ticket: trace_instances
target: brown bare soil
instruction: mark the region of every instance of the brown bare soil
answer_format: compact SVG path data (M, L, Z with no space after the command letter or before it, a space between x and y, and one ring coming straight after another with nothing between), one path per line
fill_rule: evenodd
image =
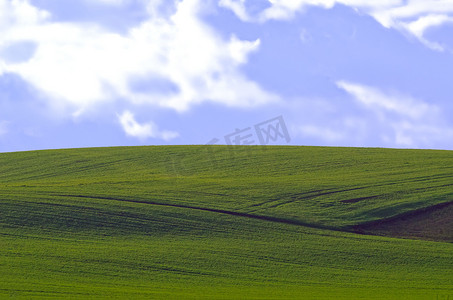
M353 231L357 233L384 236L403 238L418 239L447 242L453 243L453 202L448 202L408 213L398 216L383 220L357 225L353 227Z

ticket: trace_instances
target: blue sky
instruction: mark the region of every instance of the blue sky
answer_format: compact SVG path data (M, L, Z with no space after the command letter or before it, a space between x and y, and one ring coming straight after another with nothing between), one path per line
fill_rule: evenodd
M132 145L205 144L215 139L218 144L226 144L225 136L246 128L252 134L255 125L282 115L290 140L278 137L272 144L453 149L453 0L337 0L64 0L0 0L0 152L61 148Z

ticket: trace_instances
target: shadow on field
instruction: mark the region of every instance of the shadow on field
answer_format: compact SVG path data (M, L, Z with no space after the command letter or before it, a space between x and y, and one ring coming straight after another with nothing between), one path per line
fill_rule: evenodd
M417 210L390 218L357 225L352 227L353 231L357 233L384 236L404 238L418 239L447 242L453 243L453 201L440 204Z

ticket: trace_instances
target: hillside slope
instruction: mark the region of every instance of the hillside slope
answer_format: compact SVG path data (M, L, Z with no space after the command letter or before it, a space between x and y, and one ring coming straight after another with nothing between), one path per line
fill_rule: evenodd
M343 228L349 226L390 217L413 210L453 200L453 154L449 151L374 149L306 147L264 147L175 146L171 147L140 147L81 149L0 154L0 185L2 194L12 196L29 194L58 199L74 196L103 197L115 197L120 199L169 204L177 204L216 209L223 209L250 214L279 217L321 226Z
M369 236L347 232L385 220L391 220L453 201L453 154L448 151L299 147L162 146L55 150L0 154L0 295L24 297L113 297L198 298L313 298L427 299L453 295L453 243ZM414 220L429 226L445 225L432 239L451 242L451 223L438 221L451 214L446 211ZM374 230L361 228L366 233L426 239L426 234L396 234L384 229Z

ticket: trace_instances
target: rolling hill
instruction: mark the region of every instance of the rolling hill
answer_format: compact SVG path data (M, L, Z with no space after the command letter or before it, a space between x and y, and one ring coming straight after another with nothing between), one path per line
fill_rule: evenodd
M24 298L36 297L111 298L275 299L280 298L322 299L433 299L453 297L453 153L449 151L360 148L257 146L234 147L222 146L157 146L50 150L0 154L0 296Z

